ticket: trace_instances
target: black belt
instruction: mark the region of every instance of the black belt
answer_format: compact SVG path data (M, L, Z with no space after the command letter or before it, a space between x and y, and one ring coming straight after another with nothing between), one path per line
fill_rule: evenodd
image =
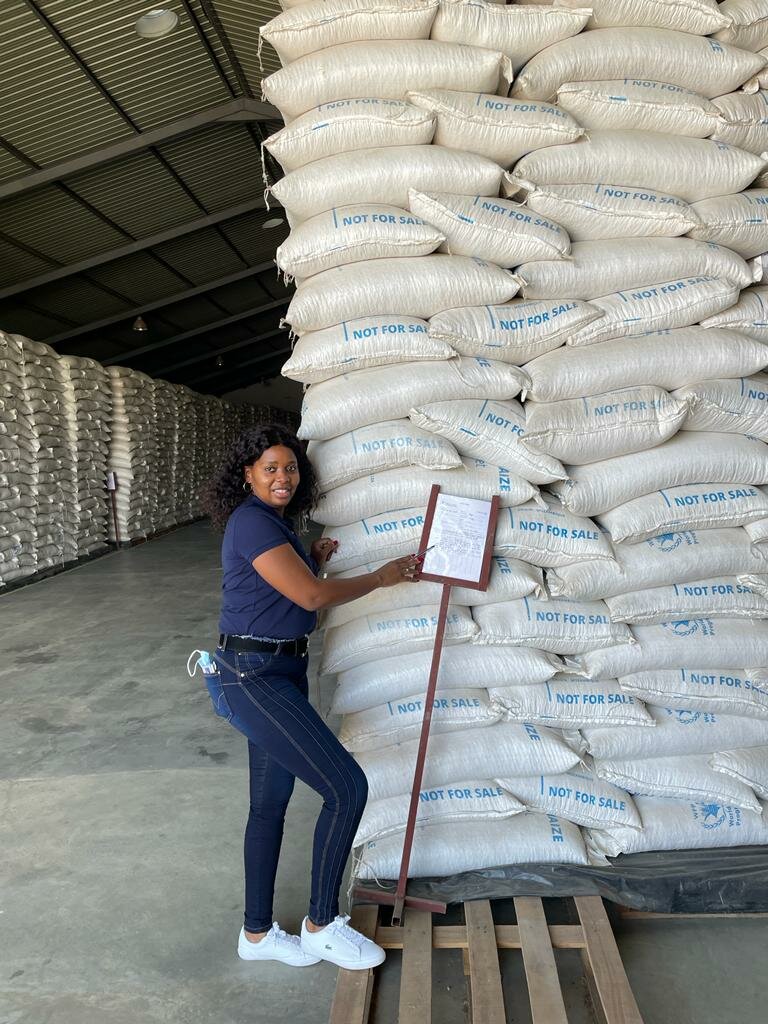
M303 657L307 655L308 643L308 637L287 640L275 641L258 640L253 638L219 634L219 646L223 651L271 653L293 657Z

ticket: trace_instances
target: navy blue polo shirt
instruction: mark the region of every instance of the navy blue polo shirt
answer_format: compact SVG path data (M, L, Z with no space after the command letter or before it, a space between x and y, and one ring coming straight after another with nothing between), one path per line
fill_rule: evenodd
M305 551L293 527L292 522L255 496L251 496L235 509L226 525L222 546L222 606L219 627L221 633L275 639L294 639L309 634L316 626L317 614L303 609L271 586L254 569L252 563L256 557L276 547L289 543L314 573L318 571L317 563Z

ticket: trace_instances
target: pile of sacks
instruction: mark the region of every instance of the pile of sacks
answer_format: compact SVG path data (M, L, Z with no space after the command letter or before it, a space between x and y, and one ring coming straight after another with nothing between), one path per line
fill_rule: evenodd
M0 331L0 588L31 575L36 571L36 504L35 465L38 442L33 428L31 411L24 387L24 358L20 338Z
M340 544L329 570L353 575L418 548L430 485L473 498L500 494L502 507L488 592L454 591L410 872L431 875L529 860L579 862L617 852L766 842L765 787L768 753L768 456L766 289L758 256L768 250L767 127L763 119L767 35L749 3L696 1L680 7L650 0L545 6L491 4L485 0L319 0L290 4L263 32L285 65L263 84L287 125L264 144L287 174L270 189L285 208L293 231L277 252L278 266L298 284L286 318L298 340L283 373L307 385L299 436L308 439L322 494L314 516ZM440 589L427 583L378 592L327 615L322 669L339 675L334 710L344 716L341 737L366 769L372 795L358 835L361 877L397 875Z
M106 368L92 359L74 356L62 356L60 361L65 387L63 398L68 424L68 441L74 464L74 497L75 529L67 559L75 559L94 554L106 548L109 509L105 489L110 430L111 399Z

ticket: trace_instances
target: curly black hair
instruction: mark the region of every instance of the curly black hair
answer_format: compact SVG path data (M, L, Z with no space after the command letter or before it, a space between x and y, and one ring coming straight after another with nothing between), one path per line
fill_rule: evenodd
M248 496L243 487L245 467L253 465L268 448L279 445L287 447L293 451L296 457L300 477L297 489L286 509L286 514L291 517L307 512L317 501L317 487L315 473L301 443L293 433L280 424L264 424L245 430L231 446L220 468L205 486L202 497L202 507L216 528L223 531L231 514Z

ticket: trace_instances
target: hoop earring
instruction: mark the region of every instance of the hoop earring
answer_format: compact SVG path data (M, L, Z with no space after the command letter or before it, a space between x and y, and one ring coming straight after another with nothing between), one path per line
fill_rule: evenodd
M246 479L243 484L242 488L244 492L248 492L250 489L252 493L252 489L250 484Z

